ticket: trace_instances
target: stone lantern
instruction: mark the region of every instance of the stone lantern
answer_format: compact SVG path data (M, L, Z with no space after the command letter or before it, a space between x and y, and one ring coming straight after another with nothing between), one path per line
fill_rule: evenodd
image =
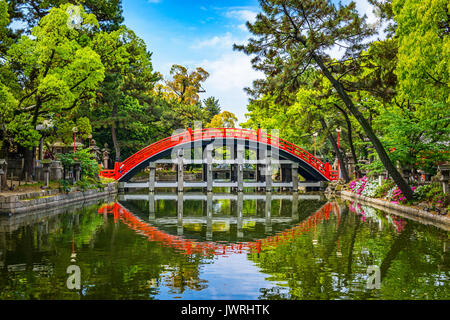
M43 164L44 182L44 188L48 188L49 187L50 173L50 168L51 160L44 160L40 162Z
M0 159L0 193L2 189L2 185L3 183L6 187L7 176L6 178L7 165L7 161L4 159Z
M347 152L346 155L348 166L348 168L347 169L349 174L354 176L355 177L356 177L355 166L355 160L351 152Z
M81 170L81 163L79 162L74 162L73 167L73 181L74 183L80 180Z
M91 141L90 150L91 155L93 159L94 159L98 162L100 161L101 157L101 152L99 147L97 145L96 147L96 142L93 138Z
M108 164L110 157L109 158L110 153L108 148L108 144L106 143L105 142L104 149L102 149L102 153L103 167L104 169L108 169Z
M443 192L448 194L449 190L450 170L450 163L445 163L438 166L438 179L442 184Z

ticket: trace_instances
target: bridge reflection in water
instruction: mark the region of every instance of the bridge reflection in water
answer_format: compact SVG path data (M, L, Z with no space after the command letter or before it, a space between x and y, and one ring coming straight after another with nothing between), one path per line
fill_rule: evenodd
M138 233L146 237L151 241L155 241L171 247L184 254L221 255L260 252L294 239L303 233L314 230L318 224L334 215L339 216L341 209L336 203L323 201L320 196L313 195L285 194L246 194L242 193L232 194L202 193L151 193L147 195L141 194L131 194L119 195L119 202L102 206L98 211L99 214L112 214L116 223L120 221ZM160 201L166 203L176 201L176 208L172 206L172 212L158 212L156 205ZM193 201L200 205L202 210L200 215L193 213L192 206L185 207L185 203ZM229 201L230 209L228 214L217 209L220 205ZM143 213L142 202L148 202L148 213ZM263 214L258 206L263 201ZM273 207L277 207L277 214L272 214ZM301 205L299 211L299 201ZM228 236L224 237L225 232Z

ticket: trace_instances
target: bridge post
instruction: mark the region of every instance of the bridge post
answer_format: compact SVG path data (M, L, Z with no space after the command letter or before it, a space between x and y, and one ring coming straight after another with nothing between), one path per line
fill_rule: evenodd
M179 149L178 151L177 158L177 186L178 192L182 192L184 188L184 151L183 149Z
M208 192L207 195L207 221L206 240L208 241L212 241L212 235L213 237L212 228L212 217L213 211L212 213L213 203L213 196L212 192Z
M182 236L183 234L183 209L184 211L183 204L183 193L179 192L178 194L177 201L177 232L178 236Z
M149 176L149 192L153 192L152 193L155 191L156 179L156 163L154 162L150 162L149 165L149 171L150 169Z
M244 154L245 146L240 144L238 144L237 149L237 178L238 188L238 192L242 192L243 190L243 176L244 170L243 166Z
M148 199L149 207L149 220L154 220L156 218L155 213L155 194L152 192L150 192L149 195L149 201Z
M265 209L265 232L267 233L271 233L272 231L271 211L271 209L272 196L271 192L267 192L266 194Z
M241 192L238 193L237 206L237 237L238 239L242 239L243 237L243 230L242 232L243 226L243 193Z
M291 177L292 179L293 190L294 192L298 192L299 183L298 176L298 163L292 163L291 167L292 171Z
M212 154L213 146L212 144L208 144L208 145L206 148L206 157L207 163L206 168L207 192L212 192L213 188L213 179L212 160Z
M292 196L292 219L295 221L299 219L298 208L298 199L299 195L298 192L294 192Z
M272 154L271 150L267 150L266 157L265 172L266 179L265 177L266 185L266 192L271 192L272 190Z

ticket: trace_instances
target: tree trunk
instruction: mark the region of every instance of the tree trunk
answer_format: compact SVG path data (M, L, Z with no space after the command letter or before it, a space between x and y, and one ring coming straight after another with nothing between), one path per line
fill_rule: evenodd
M347 165L345 159L339 149L336 141L330 132L328 132L328 138L333 147L338 158L340 170L342 173L343 177L346 182L349 182L349 177L347 169ZM328 128L326 122L322 119L320 119L322 126L325 131L328 131Z
M384 148L381 142L375 134L367 120L353 103L351 99L347 94L342 84L337 80L334 77L325 65L322 58L313 53L313 58L316 62L324 74L336 90L350 112L358 121L375 148L380 159L384 166L406 198L409 200L413 200L413 192L391 161Z
M24 165L21 176L21 177L18 178L22 180L26 177L31 178L33 173L33 169L34 159L33 154L34 156L34 148L24 148ZM36 181L38 177L34 177Z
M117 140L116 123L115 119L113 122L111 129L113 144L115 151L115 160L116 162L120 162L120 147ZM117 107L118 106L114 105L112 113L112 117L113 119L115 118L117 111Z
M347 112L336 104L333 105L342 112L346 121L347 125L348 138L352 156L355 162L355 174L357 179L360 175L359 169L357 165L357 159L355 150L353 142L352 133L352 128L350 120L348 116Z

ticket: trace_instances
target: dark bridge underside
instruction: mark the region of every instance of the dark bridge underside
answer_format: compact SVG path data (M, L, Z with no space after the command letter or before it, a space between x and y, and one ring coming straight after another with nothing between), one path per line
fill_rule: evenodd
M237 144L245 145L245 149L256 150L273 150L273 153L277 152L279 156L279 160L289 160L299 164L298 173L308 181L328 181L328 179L312 166L301 159L283 150L264 143L259 143L260 147L258 149L258 143L253 141L233 138L216 138L213 139L190 142L180 144L156 154L145 160L124 174L118 181L121 182L128 182L134 175L148 167L150 162L154 162L161 159L166 159L171 156L172 150L185 149L190 147L193 150L194 146L199 149L200 145L204 148L210 144L214 144L214 147L218 148L222 146L228 146L237 150Z

